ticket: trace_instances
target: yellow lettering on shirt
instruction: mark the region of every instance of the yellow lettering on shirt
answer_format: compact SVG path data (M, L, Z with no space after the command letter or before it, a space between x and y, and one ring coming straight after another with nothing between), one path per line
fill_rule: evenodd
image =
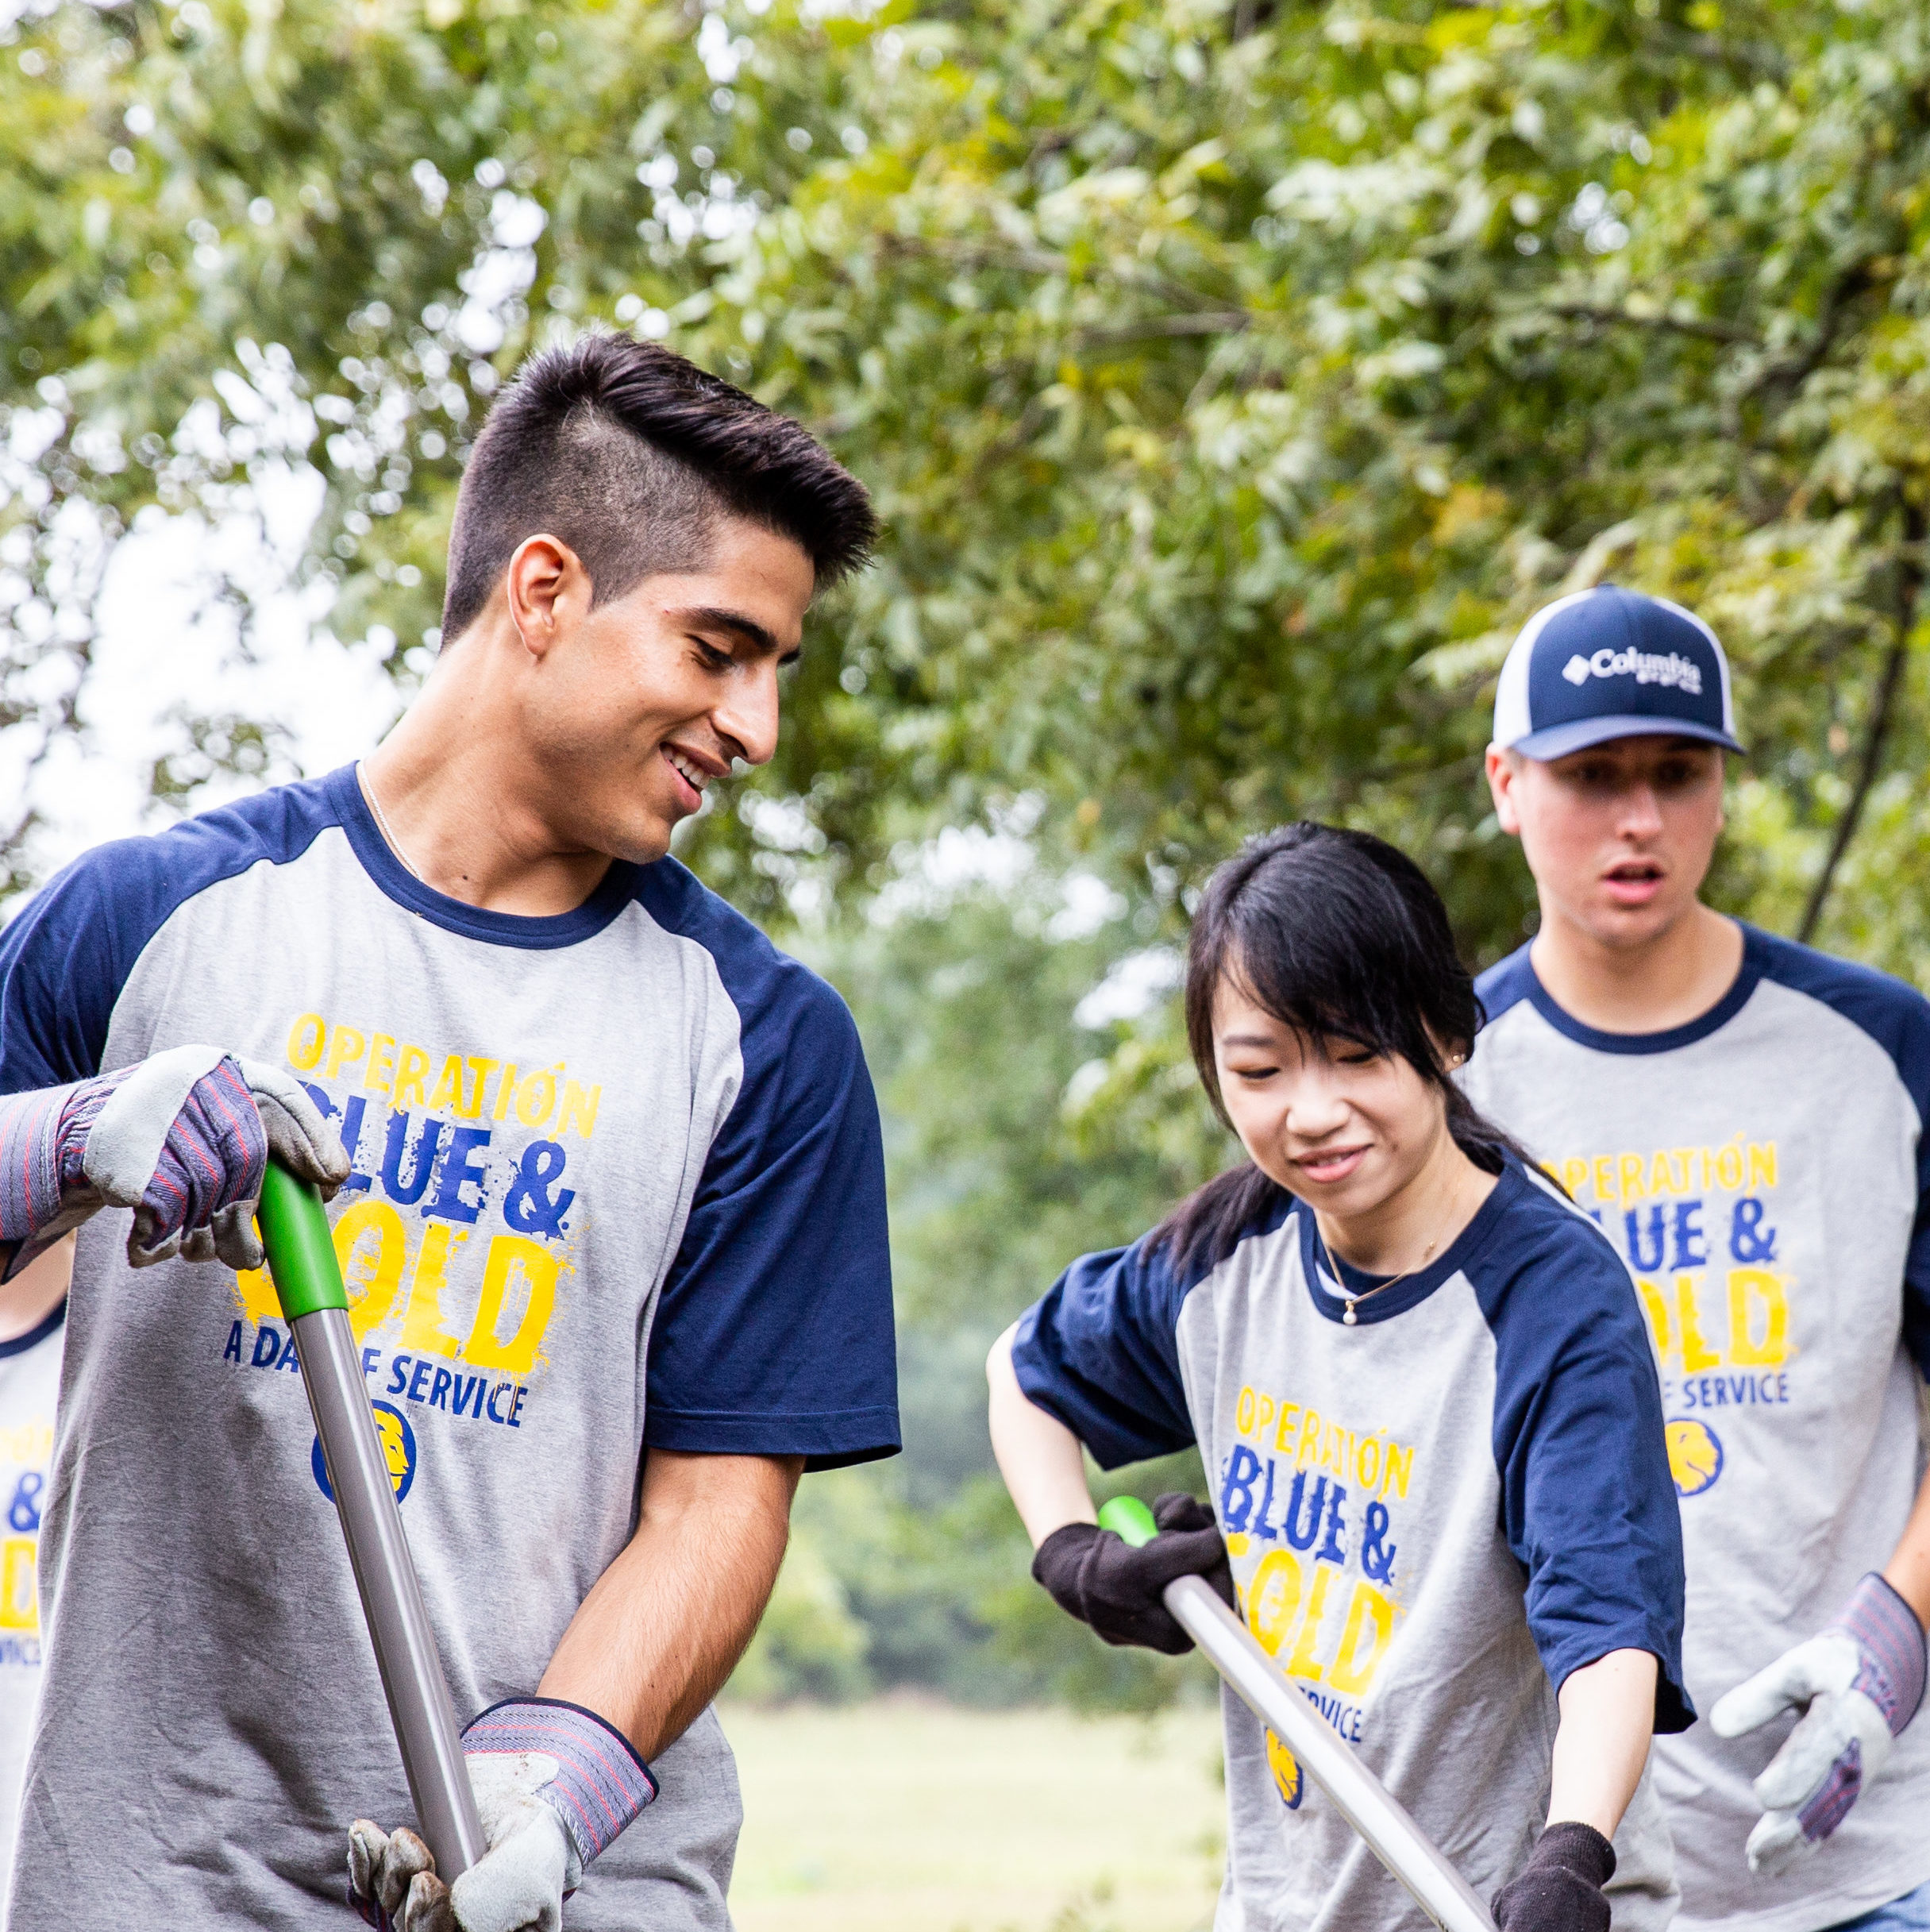
M1659 1359L1666 1362L1672 1352L1674 1345L1666 1305L1655 1281L1637 1275L1635 1283L1651 1334L1653 1345Z
M356 1341L363 1341L391 1315L407 1255L407 1237L400 1213L385 1201L367 1199L353 1203L335 1220L332 1236L349 1303L349 1317Z
M395 1038L385 1033L378 1033L374 1038L369 1051L364 1085L365 1090L385 1097L388 1096L395 1069Z
M461 1108L464 1094L463 1064L460 1055L451 1054L445 1057L435 1085L426 1104L431 1112L458 1112Z
M399 1344L402 1349L453 1359L461 1352L459 1341L444 1330L441 1298L451 1249L468 1239L468 1232L437 1221L426 1230Z
M514 1235L494 1236L486 1256L481 1296L475 1321L462 1352L476 1367L522 1374L531 1371L553 1305L560 1262L542 1243ZM528 1301L514 1332L505 1340L498 1332L510 1300L513 1279L519 1273L526 1286Z
M430 1065L430 1056L420 1047L405 1043L400 1047L399 1063L391 1096L391 1105L399 1110L410 1105L426 1107L423 1082Z
M1288 1550L1275 1548L1262 1557L1246 1590L1247 1622L1254 1635L1269 1655L1277 1655L1291 1629L1302 1595L1303 1579L1298 1560Z
M0 1629L29 1632L38 1629L36 1571L37 1537L15 1536L0 1539Z
M1338 1652L1327 1677L1330 1688L1342 1695L1355 1695L1366 1691L1391 1637L1394 1620L1394 1606L1381 1592L1364 1581L1357 1583L1349 1607ZM1364 1651L1361 1645L1370 1631L1372 1637Z
M557 1131L573 1130L586 1140L593 1136L601 1094L600 1085L586 1089L573 1079L566 1079L562 1109Z
M1289 1674L1316 1682L1322 1679L1323 1667L1314 1654L1328 1590L1334 1572L1330 1564L1315 1563L1315 1575L1305 1617L1286 1669Z
M485 1086L490 1074L495 1071L499 1064L496 1059L479 1056L468 1056L464 1063L473 1076L475 1082L473 1101L460 1109L460 1117L469 1120L480 1119L483 1109Z
M360 1059L366 1050L367 1042L363 1034L353 1027L338 1024L331 1029L323 1078L336 1079L347 1064Z
M1692 1375L1720 1366L1721 1357L1704 1341L1700 1326L1700 1313L1695 1292L1696 1276L1682 1272L1676 1276L1677 1303L1683 1371Z
M320 1062L327 1033L326 1024L320 1014L312 1012L302 1015L293 1024L285 1051L291 1066L300 1071L310 1070Z
M1788 1360L1788 1305L1783 1278L1764 1269L1747 1268L1730 1271L1728 1278L1730 1321L1730 1359L1739 1367L1776 1367ZM1755 1337L1753 1313L1759 1301L1762 1309L1761 1340Z

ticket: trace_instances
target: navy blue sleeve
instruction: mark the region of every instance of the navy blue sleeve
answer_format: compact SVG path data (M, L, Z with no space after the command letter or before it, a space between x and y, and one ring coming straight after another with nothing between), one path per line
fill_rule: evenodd
M837 993L667 861L651 868L642 897L653 916L707 947L740 1017L743 1084L705 1162L680 1246L665 1284L647 1346L645 1442L652 1446L696 1452L804 1456L807 1469L826 1469L895 1454L900 1443L883 1155L877 1106L854 1023Z
M32 897L0 936L0 1093L11 1093L84 1079L100 1072L114 1008L144 948L175 910L200 892L264 859L279 862L297 857L335 817L326 779L275 789L239 804L186 820L161 834L106 843L80 856Z
M1905 1269L1903 1322L1904 1340L1921 1374L1930 1379L1930 1004L1917 989L1892 976L1748 927L1749 947L1762 958L1765 972L1778 983L1817 999L1859 1027L1886 1051L1914 1106L1919 1128L1913 1151L1918 1191L1917 1208Z
M1020 1388L1030 1401L1066 1425L1105 1469L1192 1447L1196 1439L1180 1372L1176 1325L1186 1291L1169 1265L1164 1251L1150 1254L1144 1238L1131 1247L1090 1255L1074 1263L1018 1325L1012 1357Z
M1530 945L1525 944L1477 976L1474 985L1483 1026L1496 1021L1512 1007L1532 995L1535 981L1530 960Z
M1663 1735L1686 1729L1695 1719L1683 1683L1684 1563L1678 1502L1670 1469L1657 1372L1631 1281L1610 1245L1594 1227L1512 1167L1500 1185L1521 1190L1520 1200L1469 1273L1495 1339L1497 1381L1493 1438L1507 1541L1527 1574L1525 1614L1551 1681L1558 1689L1570 1674L1619 1648L1647 1650L1659 1661L1655 1730Z

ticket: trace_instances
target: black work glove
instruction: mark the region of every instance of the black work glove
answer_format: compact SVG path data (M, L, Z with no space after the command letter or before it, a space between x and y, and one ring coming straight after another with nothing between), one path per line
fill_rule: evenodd
M1496 1895L1492 1907L1498 1932L1608 1932L1611 1908L1601 1889L1614 1873L1617 1859L1610 1842L1591 1826L1577 1821L1563 1821L1546 1828L1520 1872Z
M1046 1539L1035 1554L1031 1574L1066 1611L1088 1624L1108 1645L1145 1646L1168 1655L1181 1655L1193 1648L1192 1641L1166 1610L1161 1599L1165 1584L1191 1573L1204 1576L1231 1609L1235 1606L1231 1578L1223 1542L1210 1509L1192 1496L1169 1493L1157 1498L1153 1514L1161 1533L1136 1549L1095 1524L1069 1523Z

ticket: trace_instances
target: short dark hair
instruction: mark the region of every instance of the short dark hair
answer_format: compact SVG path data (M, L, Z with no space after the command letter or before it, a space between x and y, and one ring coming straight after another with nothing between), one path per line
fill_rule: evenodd
M1485 1172L1500 1173L1508 1159L1532 1163L1520 1145L1477 1111L1454 1078L1441 1050L1468 1051L1484 1017L1470 976L1458 956L1443 901L1415 862L1387 842L1362 831L1303 820L1251 839L1209 880L1189 935L1185 998L1187 1029L1195 1066L1216 1113L1231 1128L1215 1061L1212 1008L1219 984L1232 978L1273 1017L1314 1040L1343 1039L1406 1061L1444 1097L1447 1128L1465 1155ZM1231 1252L1242 1233L1284 1198L1284 1190L1249 1161L1212 1181L1173 1212L1150 1239L1169 1250L1182 1273L1212 1267Z
M803 427L661 345L600 330L530 358L494 404L475 443L460 484L452 534L442 625L445 641L453 641L480 615L519 544L541 532L566 542L586 566L597 604L624 595L647 575L700 568L721 515L738 515L796 542L809 556L821 586L862 567L876 538L876 520L866 492Z

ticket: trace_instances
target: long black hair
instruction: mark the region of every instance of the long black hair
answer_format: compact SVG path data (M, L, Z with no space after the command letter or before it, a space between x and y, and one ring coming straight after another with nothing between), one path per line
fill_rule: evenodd
M1470 974L1458 957L1443 900L1417 866L1390 843L1363 832L1304 820L1253 839L1212 873L1192 927L1184 997L1189 1046L1202 1083L1219 1119L1232 1127L1220 1089L1213 1042L1212 1006L1220 983L1231 975L1273 1016L1315 1042L1339 1039L1406 1061L1444 1097L1447 1128L1466 1156L1485 1171L1499 1174L1509 1155L1529 1163L1532 1157L1475 1109L1451 1076L1443 1055L1466 1055L1484 1017ZM1215 1265L1285 1190L1250 1160L1220 1175L1181 1203L1153 1233L1150 1245L1168 1249L1180 1271Z

